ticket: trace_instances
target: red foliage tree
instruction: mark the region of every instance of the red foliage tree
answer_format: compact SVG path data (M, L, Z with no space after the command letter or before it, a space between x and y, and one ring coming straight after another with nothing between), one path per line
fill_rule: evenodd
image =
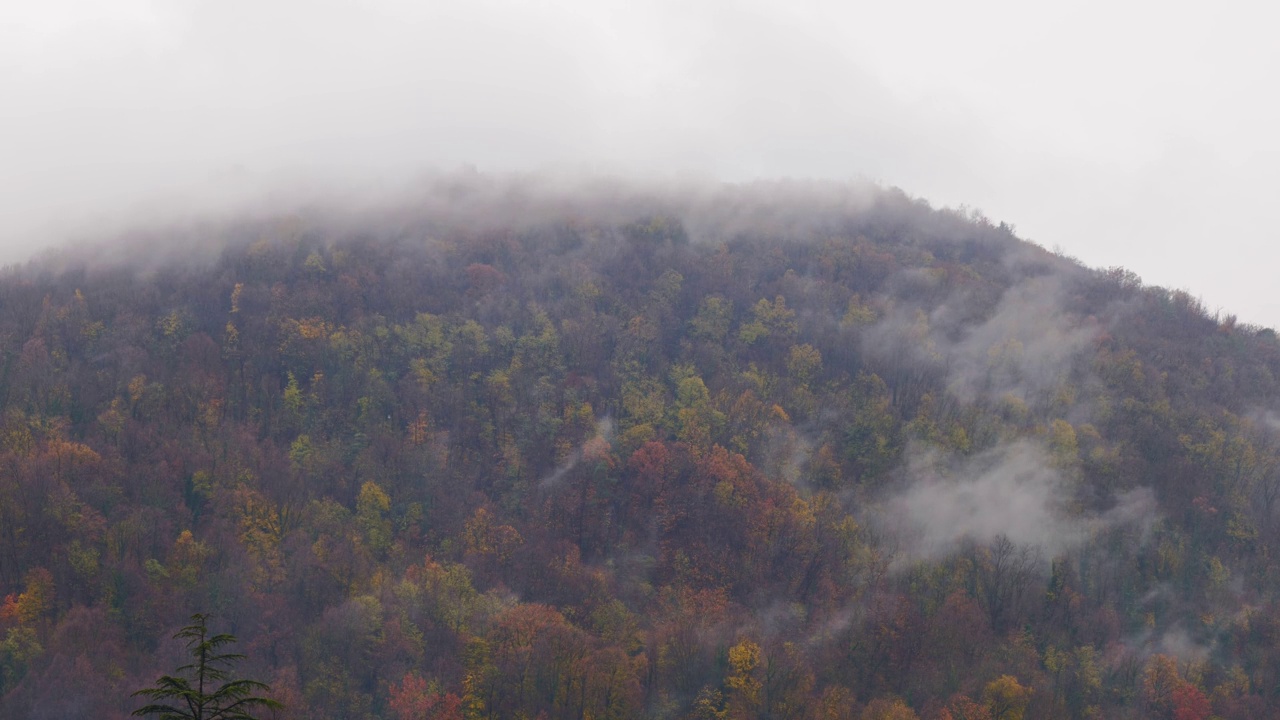
M1199 688L1190 683L1185 683L1173 690L1171 699L1174 720L1206 720L1210 717L1211 709L1209 700Z
M462 699L456 694L439 691L438 685L430 682L413 673L406 673L400 684L392 683L389 688L389 705L398 720L463 720Z

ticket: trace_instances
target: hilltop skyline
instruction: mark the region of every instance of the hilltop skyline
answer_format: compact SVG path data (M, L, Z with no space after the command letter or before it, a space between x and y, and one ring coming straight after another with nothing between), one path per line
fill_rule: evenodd
M57 0L0 8L0 78L10 107L0 122L0 262L20 261L57 238L110 231L124 222L211 205L251 188L296 192L298 186L394 187L424 171L471 166L487 172L528 172L564 167L651 177L694 175L735 182L767 178L869 179L946 207L967 206L1017 227L1020 235L1098 266L1126 266L1150 283L1187 289L1207 305L1255 323L1280 325L1280 302L1271 294L1272 199L1280 190L1275 127L1280 111L1265 89L1277 84L1277 50L1266 34L1276 18L1272 9L1241 1L1206 9L1154 3L1084 3L1037 9L995 0L961 7L935 2L853 6L822 2L673 3L481 2L172 3L138 0L105 8L82 0Z

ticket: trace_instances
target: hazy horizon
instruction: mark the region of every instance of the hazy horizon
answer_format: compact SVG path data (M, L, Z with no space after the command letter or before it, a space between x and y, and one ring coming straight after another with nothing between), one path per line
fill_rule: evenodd
M353 188L372 198L425 172L471 167L496 174L569 170L654 178L696 177L731 182L782 177L874 181L942 206L969 206L1016 227L1019 235L1097 266L1124 265L1152 284L1183 288L1247 322L1280 326L1280 301L1269 294L1270 199L1280 188L1274 125L1280 109L1267 95L1280 63L1266 36L1272 11L1246 2L1203 8L1091 3L1038 8L998 1L960 7L933 2L853 7L835 3L676 3L478 2L166 3L136 0L105 7L77 0L0 8L0 80L12 108L0 120L0 262L19 262L64 236L110 232L126 221L328 188Z

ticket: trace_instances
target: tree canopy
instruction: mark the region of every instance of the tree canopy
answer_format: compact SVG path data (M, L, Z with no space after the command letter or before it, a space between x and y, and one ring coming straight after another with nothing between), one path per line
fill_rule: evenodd
M42 261L0 274L0 717L127 719L140 700L185 718L239 710L291 718L992 718L1261 718L1280 705L1280 343L1273 332L1208 312L1189 294L1144 285L1129 271L1090 269L1021 240L975 213L936 209L893 190L780 183L646 194L604 185L594 194L556 196L484 178L453 182L402 208L350 212L332 207L171 228L136 245ZM241 658L207 617L240 637Z

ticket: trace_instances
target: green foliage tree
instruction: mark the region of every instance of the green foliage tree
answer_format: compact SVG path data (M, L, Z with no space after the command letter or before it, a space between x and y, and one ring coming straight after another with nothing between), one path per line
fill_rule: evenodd
M132 716L157 716L162 720L258 720L253 712L260 709L280 710L283 705L271 699L257 696L252 693L271 689L266 684L252 680L235 678L230 668L245 657L241 654L222 652L221 648L237 641L231 634L210 635L207 626L208 614L195 614L190 618L191 623L172 637L183 640L194 661L177 669L178 676L165 675L158 679L156 686L136 691L132 696L149 698L153 702L133 711Z

